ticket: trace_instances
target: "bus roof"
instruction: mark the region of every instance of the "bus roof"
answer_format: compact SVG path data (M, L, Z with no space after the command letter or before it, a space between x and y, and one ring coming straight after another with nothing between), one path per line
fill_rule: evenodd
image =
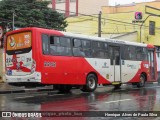
M86 35L78 34L67 32L60 31L56 30L41 28L35 27L25 27L27 28L23 28L9 32L8 31L7 35L9 34L13 34L19 32L31 30L36 30L47 33L52 34L62 35L70 37L74 38L72 37L84 39L88 39L96 41L101 41L113 43L122 44L137 46L143 47L154 48L154 45L148 44L143 43L133 42L122 40L116 39L112 39L100 37L90 36Z
M122 40L116 39L112 39L100 37L91 36L85 35L77 34L66 32L62 32L65 36L74 37L84 39L89 39L97 41L101 41L115 43L130 45L144 47L154 48L154 45L148 44L143 43L133 42Z

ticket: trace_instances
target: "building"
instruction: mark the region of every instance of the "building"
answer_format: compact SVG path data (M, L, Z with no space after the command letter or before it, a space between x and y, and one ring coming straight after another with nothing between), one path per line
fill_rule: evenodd
M160 17L157 15L160 15L160 1L152 1L154 2L134 3L128 5L124 5L110 6L104 5L100 8L102 8L101 24L102 28L101 31L102 37L114 38L137 42L155 44L153 45L160 46L160 21ZM67 31L77 33L90 35L95 36L99 35L98 34L98 12L97 15L87 16L71 17L67 18L68 24ZM135 19L136 12L137 13L141 13L142 17L141 19Z
M101 6L106 5L108 5L108 1L110 0L51 0L51 3L53 3L48 6L50 7L57 10L58 11L65 14L66 17L73 16L77 16L85 14L89 15L96 14L101 10ZM48 1L50 0L46 0Z

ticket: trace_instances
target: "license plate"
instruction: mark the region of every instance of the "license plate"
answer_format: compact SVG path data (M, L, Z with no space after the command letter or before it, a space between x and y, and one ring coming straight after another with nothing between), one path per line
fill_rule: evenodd
M112 85L117 85L121 84L121 82L112 82Z

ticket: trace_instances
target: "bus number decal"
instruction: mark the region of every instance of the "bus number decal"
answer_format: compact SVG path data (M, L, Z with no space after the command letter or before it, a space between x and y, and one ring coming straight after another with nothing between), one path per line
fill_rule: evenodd
M26 58L26 61L29 62L31 61L31 58Z
M46 62L45 60L44 65L44 67L56 67L56 62Z
M11 63L11 62L15 63L16 61L16 59L14 58L7 58L6 61L6 63Z

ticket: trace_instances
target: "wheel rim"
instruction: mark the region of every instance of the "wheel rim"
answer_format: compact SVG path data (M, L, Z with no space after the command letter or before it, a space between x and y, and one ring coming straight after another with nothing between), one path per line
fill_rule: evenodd
M94 78L90 78L88 81L89 88L94 89L95 85L95 79Z
M144 86L145 78L141 76L140 79L140 86Z

